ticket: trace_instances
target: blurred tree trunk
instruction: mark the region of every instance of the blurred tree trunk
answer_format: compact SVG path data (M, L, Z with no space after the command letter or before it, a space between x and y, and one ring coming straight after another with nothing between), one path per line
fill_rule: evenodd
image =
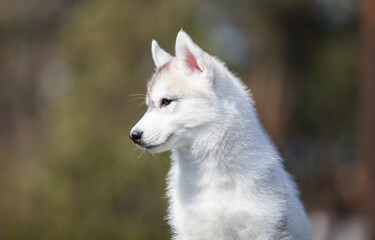
M262 67L257 67L258 71L254 70L250 77L251 81L251 88L256 104L257 110L263 125L280 151L283 152L285 145L285 130L290 118L294 97L286 88L283 74L280 65L274 64L279 67L274 67L268 66L268 69L258 70Z
M362 7L361 25L362 35L362 76L360 90L359 127L360 133L360 137L359 141L360 147L360 158L363 171L362 172L362 195L364 202L362 209L369 217L371 228L373 232L372 239L375 239L375 167L375 0L362 0Z

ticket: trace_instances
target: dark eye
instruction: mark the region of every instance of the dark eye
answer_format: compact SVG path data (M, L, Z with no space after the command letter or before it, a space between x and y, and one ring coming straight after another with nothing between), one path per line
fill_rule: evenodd
M164 107L169 105L173 100L172 99L162 98L161 103L161 107Z

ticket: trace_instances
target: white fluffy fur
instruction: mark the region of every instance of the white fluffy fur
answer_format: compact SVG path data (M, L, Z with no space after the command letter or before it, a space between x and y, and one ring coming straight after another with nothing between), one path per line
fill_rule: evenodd
M159 68L171 60L172 56L160 47L156 41L154 40L152 40L152 46L151 48L152 56L154 60L154 62L157 68Z
M152 54L157 70L149 82L147 100L148 110L132 130L143 131L142 141L138 144L152 152L172 151L172 164L168 177L168 189L167 193L170 202L168 218L174 234L172 239L181 240L230 240L234 239L245 240L287 239L304 240L310 239L309 223L294 183L290 176L284 169L281 157L260 124L250 96L245 86L234 75L230 73L222 62L200 49L182 29L178 34L176 42L176 57L171 56L159 47L155 40L152 44ZM167 106L160 106L162 97L174 100ZM200 69L189 66L193 63L192 55Z

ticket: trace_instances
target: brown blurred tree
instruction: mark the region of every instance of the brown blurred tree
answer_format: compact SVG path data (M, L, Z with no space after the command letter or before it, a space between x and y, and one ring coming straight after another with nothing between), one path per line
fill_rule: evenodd
M361 98L360 101L359 127L360 133L360 159L362 166L362 170L360 173L364 175L362 185L362 191L364 204L362 206L362 210L370 217L370 221L372 225L373 235L372 239L375 239L375 158L375 1L371 0L362 0L362 14L361 18L362 38L362 73L360 93Z

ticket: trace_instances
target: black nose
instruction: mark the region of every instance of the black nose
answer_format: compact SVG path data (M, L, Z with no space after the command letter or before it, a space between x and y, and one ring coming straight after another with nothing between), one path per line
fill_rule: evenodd
M131 132L129 136L133 141L133 142L138 143L142 140L141 139L143 132L139 131L135 131Z

